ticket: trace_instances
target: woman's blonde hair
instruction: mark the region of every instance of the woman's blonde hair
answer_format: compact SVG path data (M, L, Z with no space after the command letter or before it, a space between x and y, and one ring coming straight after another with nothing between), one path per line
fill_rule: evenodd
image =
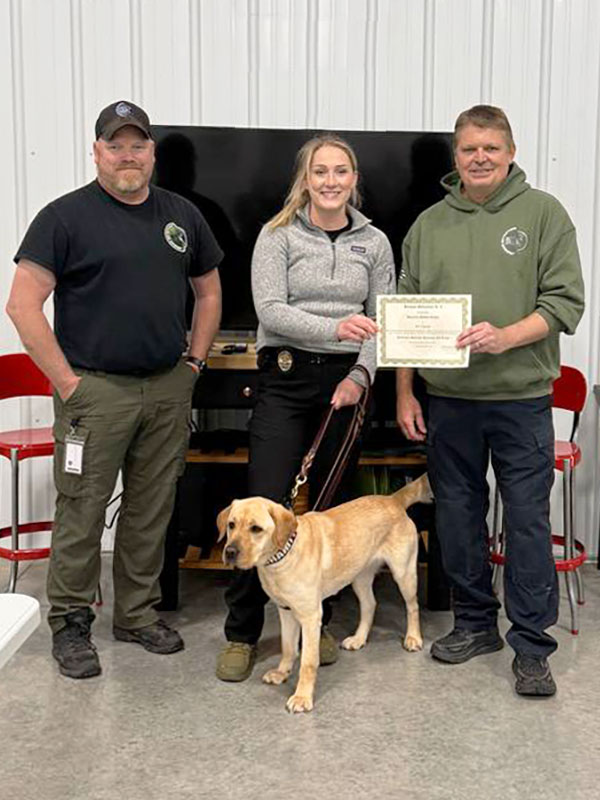
M324 146L330 146L338 148L345 152L350 161L353 171L357 172L357 159L353 149L347 142L334 133L324 133L316 136L307 141L300 149L296 155L294 177L283 207L267 224L268 228L273 229L290 224L298 210L308 203L309 196L306 184L310 167L315 153ZM355 184L350 197L350 204L354 207L359 208L362 200Z

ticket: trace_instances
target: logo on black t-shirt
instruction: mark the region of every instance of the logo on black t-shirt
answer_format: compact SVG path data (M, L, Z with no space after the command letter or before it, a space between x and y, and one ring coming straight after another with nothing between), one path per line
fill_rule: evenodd
M186 231L174 222L168 222L165 226L163 233L166 241L173 249L181 253L185 253L188 246L188 240Z

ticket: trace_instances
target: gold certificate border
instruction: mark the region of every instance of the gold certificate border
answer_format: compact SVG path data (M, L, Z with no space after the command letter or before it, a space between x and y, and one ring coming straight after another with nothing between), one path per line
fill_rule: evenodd
M451 365L457 367L465 367L468 363L468 348L457 349L456 359L428 359L424 358L418 359L405 358L401 359L388 357L386 353L387 347L385 334L378 337L379 343L379 357L378 366L382 367L389 366L395 367L402 366L410 367L415 366L430 368L438 366L447 367ZM380 325L382 330L386 331L386 311L388 306L395 303L406 305L428 302L422 295L402 295L390 296L382 295L380 299ZM437 295L431 298L431 302L457 303L462 306L462 317L463 329L469 325L469 298L464 296L455 296Z

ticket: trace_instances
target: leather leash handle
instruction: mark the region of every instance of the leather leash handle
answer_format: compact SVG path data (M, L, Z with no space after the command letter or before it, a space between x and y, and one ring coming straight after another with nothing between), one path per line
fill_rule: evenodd
M369 373L363 365L356 365L351 369L360 371L365 379L366 384L358 402L354 407L353 415L345 438L340 448L336 459L327 477L316 502L312 510L318 510L324 507L330 502L339 484L353 446L362 428L371 395L371 382ZM317 452L329 425L335 409L331 407L326 414L315 437L311 446L303 460L293 488L290 494L290 505L296 498L300 486L306 482Z
M362 372L366 381L366 385L359 401L354 408L354 413L345 438L340 448L336 459L314 505L313 510L322 510L329 507L343 476L354 445L362 429L369 405L371 390L370 374L362 365L355 365Z

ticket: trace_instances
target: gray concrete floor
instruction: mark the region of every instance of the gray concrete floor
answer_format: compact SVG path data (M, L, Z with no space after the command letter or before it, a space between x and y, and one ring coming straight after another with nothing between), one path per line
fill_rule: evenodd
M554 699L528 700L514 695L509 648L460 666L440 665L427 655L431 641L451 626L449 612L422 612L426 650L415 654L405 652L399 643L405 615L390 576L378 576L376 591L380 603L369 645L358 653L341 652L338 664L320 670L315 710L309 715L290 716L283 707L291 686L271 687L260 682L261 673L277 663L279 622L271 604L255 672L244 684L224 684L214 677L214 659L222 643L224 573L182 572L182 610L163 616L180 630L187 644L184 653L156 657L136 645L112 641L111 627L110 557L106 556L103 582L105 599L93 629L104 672L97 678L77 682L60 676L50 655L50 633L44 622L0 673L0 797L15 800L154 800L216 798L227 800L336 800L340 798L400 798L407 800L555 800L591 800L600 797L600 692L598 674L600 655L600 575L591 564L585 571L587 602L581 613L581 634L574 638L568 631L568 605L562 596L561 619L554 631L560 646L551 663L560 690ZM336 603L331 630L341 638L353 629L357 604L350 590ZM17 588L38 598L45 609L45 563L28 564ZM0 566L1 586L8 571Z

